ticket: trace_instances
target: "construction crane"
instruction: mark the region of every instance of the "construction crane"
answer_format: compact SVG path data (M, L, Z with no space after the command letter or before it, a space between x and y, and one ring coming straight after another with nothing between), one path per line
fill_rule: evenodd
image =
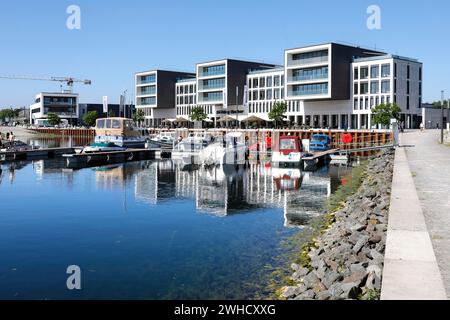
M0 79L24 80L50 81L58 82L62 83L66 83L68 90L69 93L73 93L73 87L74 83L81 83L85 85L91 85L93 81L89 80L83 80L77 79L70 77L43 77L21 76L10 76L0 75ZM62 86L61 84L61 88L62 90Z

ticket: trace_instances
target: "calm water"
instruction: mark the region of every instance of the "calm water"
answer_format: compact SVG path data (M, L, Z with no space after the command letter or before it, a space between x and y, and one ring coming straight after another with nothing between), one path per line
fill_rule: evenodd
M315 173L305 173L298 170L276 170L264 165L253 164L245 169L187 171L178 163L170 161L145 161L105 167L67 170L63 162L55 160L4 164L0 184L0 299L15 299L220 299L251 298L264 287L265 265L274 263L276 256L281 253L280 241L301 230L311 218L320 214L320 210L327 198L337 187L346 169L324 169ZM66 270L69 265L79 265L82 271L82 291L70 291L66 289Z

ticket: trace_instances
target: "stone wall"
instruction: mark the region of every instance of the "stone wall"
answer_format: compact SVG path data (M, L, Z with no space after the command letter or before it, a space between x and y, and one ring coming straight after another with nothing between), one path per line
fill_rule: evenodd
M369 162L366 177L357 193L349 197L344 208L334 213L334 222L328 230L316 241L315 248L308 253L310 260L310 265L303 267L296 264L292 265L293 272L292 279L296 285L285 287L281 290L281 298L299 300L308 299L329 300L352 299L379 299L381 284L385 249L394 158L394 152L390 150L384 152Z

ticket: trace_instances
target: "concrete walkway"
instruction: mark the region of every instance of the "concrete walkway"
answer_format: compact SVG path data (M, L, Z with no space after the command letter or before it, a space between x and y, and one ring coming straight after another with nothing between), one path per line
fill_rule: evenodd
M402 144L413 144L416 148L398 148L396 153L389 222L383 278L382 300L398 299L402 300L425 299L448 299L450 290L450 147L438 145L438 131L428 131L424 133L413 131L401 135Z

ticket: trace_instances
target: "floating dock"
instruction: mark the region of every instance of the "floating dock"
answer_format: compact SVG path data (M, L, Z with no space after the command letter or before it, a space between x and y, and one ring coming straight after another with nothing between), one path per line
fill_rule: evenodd
M155 149L128 149L121 151L102 152L92 153L67 154L61 155L66 159L68 167L72 168L76 168L99 165L106 164L117 163L121 163L140 160L149 160L156 159L161 156L161 150Z
M325 151L312 153L311 156L303 157L302 160L303 165L305 168L312 167L323 164L331 155L336 153L339 152L339 149L331 149Z
M0 162L10 162L26 160L38 160L45 159L62 157L63 154L75 154L75 148L48 148L44 149L38 149L22 151L12 151L0 152Z

